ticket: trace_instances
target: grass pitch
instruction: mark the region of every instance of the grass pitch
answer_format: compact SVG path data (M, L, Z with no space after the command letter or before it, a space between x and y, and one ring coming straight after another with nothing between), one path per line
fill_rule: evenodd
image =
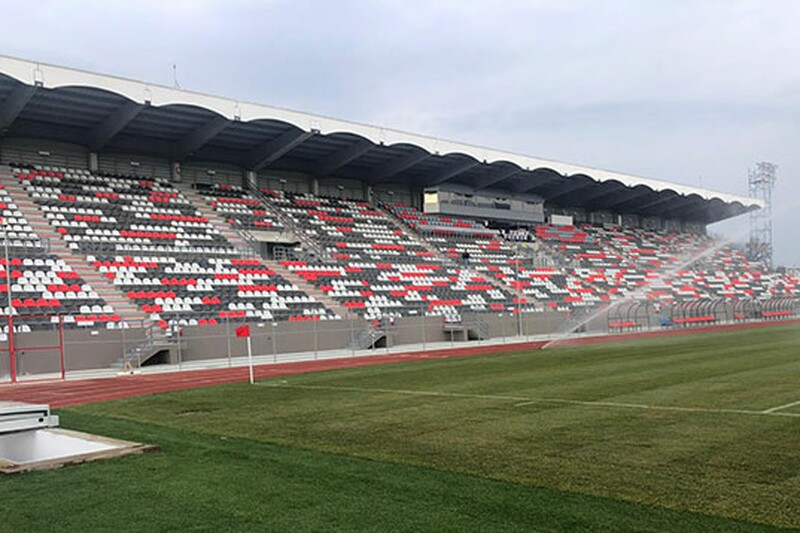
M112 530L313 531L327 530L534 531L539 530L754 531L800 526L800 328L773 328L489 356L445 359L334 371L259 382L256 386L237 384L91 405L60 412L64 426L162 446L160 453L0 479L0 531Z

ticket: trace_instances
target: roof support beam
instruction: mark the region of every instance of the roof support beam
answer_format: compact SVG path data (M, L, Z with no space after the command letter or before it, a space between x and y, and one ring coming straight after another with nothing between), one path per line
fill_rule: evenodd
M132 102L126 102L118 108L102 122L93 128L87 135L87 144L92 151L97 151L101 149L134 119L135 119L146 106Z
M585 205L593 205L605 198L609 198L624 192L627 189L623 186L616 186L610 185L606 187L600 187L592 193L581 196L580 201Z
M707 209L706 202L703 198L694 198L688 201L686 198L680 197L682 201L683 205L678 205L674 207L672 205L668 205L658 211L657 216L669 218L681 218L691 213L699 210L701 211Z
M309 132L293 129L291 129L252 150L250 153L245 156L245 167L253 171L257 171L273 163L294 148L299 145L312 136L316 134L314 130Z
M643 212L642 205L650 205L648 204L640 204L638 199L634 198L626 199L614 205L613 208L617 212L623 212L634 211L639 213ZM658 202L656 202L656 206L659 202L668 201L663 197L658 196ZM650 192L650 196L654 194L653 192Z
M497 169L474 186L475 191L486 189L497 183L501 182L522 172L524 169L515 166L511 167L505 167Z
M563 176L553 173L548 173L541 177L541 174L536 171L534 171L531 179L527 180L527 182L523 181L516 186L513 191L515 193L527 193L536 189L555 182L564 180Z
M695 219L692 213L700 213L702 210L702 206L688 206L683 208L674 210L669 210L662 213L658 215L653 216L657 216L663 220L677 219L684 220L691 219Z
M206 144L226 128L230 124L229 120L223 117L217 116L189 133L183 138L176 142L172 150L174 158L178 160L183 159Z
M639 205L636 206L637 211L642 212L649 210L656 207L661 206L675 200L681 199L681 196L677 195L670 194L657 197L656 199L645 204ZM656 214L653 216L658 216L656 210Z
M737 212L733 206L729 204L723 204L725 205L720 205L705 207L704 205L699 215L693 218L691 214L683 218L692 220L699 221L705 224L710 224L731 217L736 216Z
M623 198L618 201L608 204L605 208L612 210L617 210L621 206L626 206L637 199L647 195L652 194L653 191L647 187L639 187L639 189L631 192L629 195ZM614 191L615 195L618 191Z
M441 184L479 165L479 161L470 158L456 163L455 163L431 176L426 181L426 186L433 186Z
M324 177L330 175L343 166L356 159L370 150L375 145L371 142L366 140L361 140L353 144L322 158L315 163L312 169L312 174L318 177Z
M38 90L38 86L20 85L13 90L13 91L0 106L0 132L6 131L12 125L29 101Z
M705 206L699 205L693 205L678 209L673 212L665 212L662 216L662 218L670 219L691 220L702 220L707 217L702 214L706 212Z
M545 198L545 202L559 202L559 200L564 199L568 197L575 191L583 187L587 187L589 185L582 180L576 179L569 183L565 184L559 188L558 192L553 196L549 198ZM569 180L565 177L565 181ZM533 190L536 187L532 187Z
M370 181L379 181L384 180L402 172L412 167L422 161L430 157L430 154L424 151L416 151L397 158L377 167L369 176Z

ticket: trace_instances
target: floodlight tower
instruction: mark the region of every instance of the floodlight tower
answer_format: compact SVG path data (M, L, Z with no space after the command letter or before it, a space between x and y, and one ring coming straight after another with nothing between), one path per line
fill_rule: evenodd
M773 253L772 240L772 195L777 176L777 165L767 162L758 162L755 167L749 170L748 175L749 196L764 201L764 208L750 212L750 238L747 249L749 259L763 262L771 270Z

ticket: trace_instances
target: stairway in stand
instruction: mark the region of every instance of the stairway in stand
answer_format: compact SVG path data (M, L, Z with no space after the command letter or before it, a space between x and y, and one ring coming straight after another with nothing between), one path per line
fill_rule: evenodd
M457 262L447 256L423 237L421 233L397 216L389 209L376 204L375 208L385 216L400 230L414 239L416 243L422 246L428 251L445 264L450 265L460 266Z
M426 240L422 234L395 214L390 210L381 205L376 205L376 209L381 212L401 230L408 234L445 264L463 268L460 262L455 261L442 252L432 244ZM499 280L489 275L484 275L486 281L496 288L513 294L516 299L520 299L522 303L530 304L537 301L536 299L508 283Z
M263 263L290 282L294 284L302 290L320 302L337 315L343 318L348 318L353 314L340 303L327 295L315 286L311 284L287 268L282 265L278 261L261 259Z
M232 228L228 222L218 215L210 205L205 197L197 193L190 185L180 184L175 185L180 191L205 218L219 230L221 235L232 245L236 248L242 248L253 249L241 236L237 231Z
M209 204L207 199L187 185L180 185L179 189L200 213L219 229L221 235L229 241L235 248L252 248L223 218L219 216ZM320 302L337 315L345 318L348 314L348 310L339 303L331 298L314 286L283 266L277 261L257 257L261 263L297 286L303 291Z
M116 313L133 327L149 325L149 317L127 298L125 294L88 263L83 256L73 253L43 215L41 210L29 197L23 186L13 176L9 171L0 170L0 181L30 225L41 239L49 241L50 253L59 257L89 284L107 304L111 305Z

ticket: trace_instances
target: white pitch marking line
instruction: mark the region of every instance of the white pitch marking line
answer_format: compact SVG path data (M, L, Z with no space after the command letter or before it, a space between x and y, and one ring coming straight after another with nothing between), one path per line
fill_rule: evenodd
M482 399L508 400L525 401L531 401L530 397L519 397L504 395L486 395L463 393L440 391L429 391L398 389L370 388L339 386L307 385L282 383L273 385L267 382L260 382L265 386L270 386L276 388L290 388L316 390L324 390L367 393L378 393L420 396L448 397Z
M787 413L775 413L778 411L798 405L800 405L800 400L793 402L782 405L767 409L761 412L764 414L789 414Z
M518 401L513 407L521 407L538 403L555 403L560 404L633 409L661 411L707 413L757 415L766 416L800 417L800 413L791 413L775 412L775 408L765 411L734 409L653 405L604 401L577 400L558 398L538 398L507 395L477 394L440 391L434 391L336 386L289 384L285 381L277 382L260 382L256 384L276 388L288 388L314 390L323 390L368 393L394 394L416 396L466 398L471 399L486 399L508 401ZM779 407L782 408L788 407L794 404Z
M531 400L515 404L514 407L522 407L539 403L558 403L578 405L601 406L640 409L648 409L652 407L644 404L636 404L620 402L614 402L598 400L599 401L588 401L552 398L537 398Z

